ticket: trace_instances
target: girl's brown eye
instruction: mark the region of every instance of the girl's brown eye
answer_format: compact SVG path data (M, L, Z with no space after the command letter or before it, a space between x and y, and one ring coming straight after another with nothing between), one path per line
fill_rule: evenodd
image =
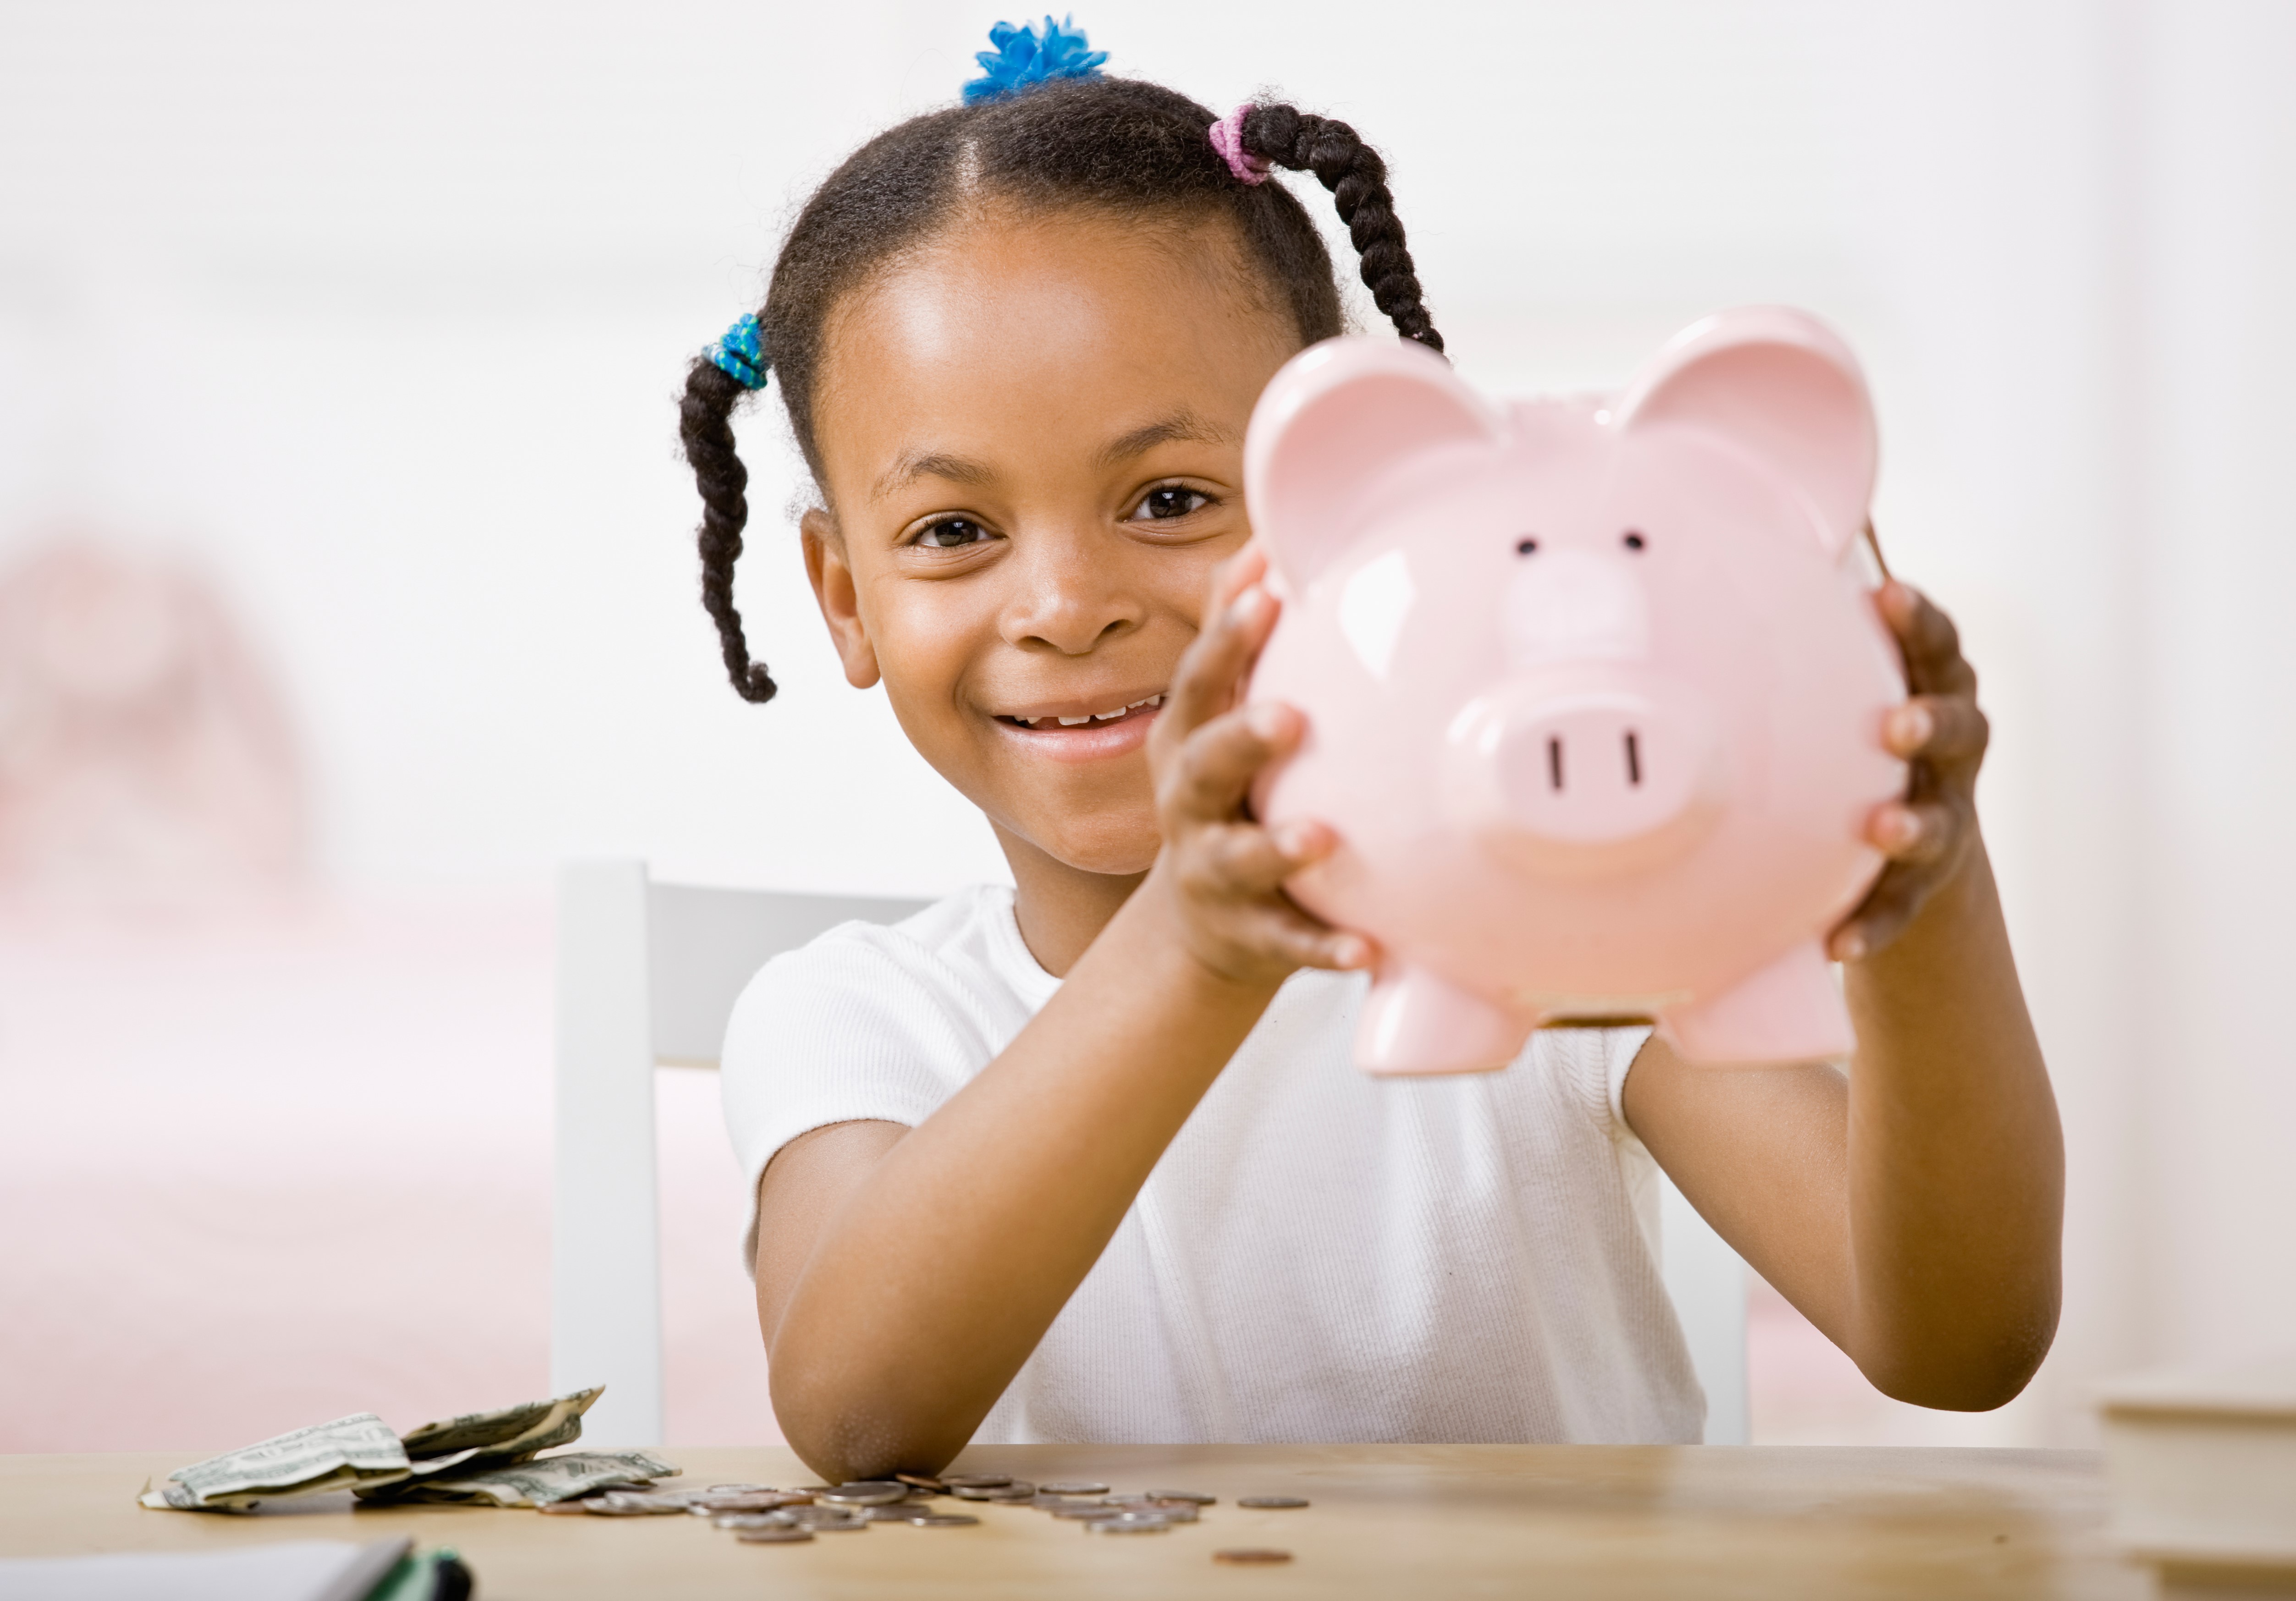
M1180 486L1164 486L1148 492L1141 503L1136 514L1152 520L1165 520L1187 515L1210 504L1210 497L1201 492Z
M930 524L917 536L914 543L924 547L938 549L957 549L980 542L987 538L986 530L972 520L953 518Z

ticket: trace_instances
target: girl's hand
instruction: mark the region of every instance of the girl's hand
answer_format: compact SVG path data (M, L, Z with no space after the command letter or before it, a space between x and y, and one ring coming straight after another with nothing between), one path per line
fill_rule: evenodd
M1890 713L1883 728L1884 747L1912 764L1906 799L1878 806L1868 818L1865 837L1890 859L1863 902L1835 931L1829 943L1836 960L1855 961L1872 955L1900 935L1930 899L1958 873L1978 837L1973 789L1988 739L1988 721L1976 703L1976 674L1961 654L1956 628L1948 616L1912 587L1891 579L1877 592L1875 603L1900 645L1906 665L1909 699Z
M1252 544L1216 571L1201 630L1183 656L1147 743L1163 842L1144 891L1160 893L1191 954L1218 977L1270 988L1301 965L1345 970L1369 965L1373 949L1362 937L1330 928L1303 912L1281 891L1285 878L1331 854L1338 840L1326 825L1295 822L1270 830L1251 820L1245 810L1250 787L1261 768L1295 750L1306 728L1301 713L1278 704L1239 705L1247 675L1276 621L1280 604L1264 585L1266 554Z

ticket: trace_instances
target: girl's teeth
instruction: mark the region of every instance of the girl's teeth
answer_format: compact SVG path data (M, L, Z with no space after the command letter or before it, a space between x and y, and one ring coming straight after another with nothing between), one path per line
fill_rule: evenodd
M1160 708L1164 696L1160 693L1112 711L1074 718L1063 717L1038 718L1031 726L1040 728L1054 726L1064 727L1072 727L1100 721L1114 720L1143 708Z

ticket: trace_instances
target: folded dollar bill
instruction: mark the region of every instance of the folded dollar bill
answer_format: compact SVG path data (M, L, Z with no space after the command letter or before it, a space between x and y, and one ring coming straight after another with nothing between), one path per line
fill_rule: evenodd
M521 1461L545 1450L577 1441L582 1433L582 1416L603 1392L601 1385L547 1400L426 1424L404 1435L401 1441L412 1466L406 1483L434 1478L451 1472L463 1475Z
M636 1486L683 1471L641 1450L562 1453L465 1474L407 1482L382 1488L381 1493L361 1490L361 1498L400 1502L446 1502L514 1507L541 1506L583 1496L609 1486Z
M247 1511L262 1499L388 1483L407 1477L411 1464L400 1440L373 1413L362 1413L292 1432L176 1470L164 1484L140 1498L146 1507L187 1510Z
M488 1473L529 1460L540 1452L579 1439L582 1416L603 1392L600 1386L550 1400L426 1424L400 1438L372 1413L362 1413L276 1437L178 1470L162 1485L142 1495L143 1505L157 1508L245 1512L264 1500L349 1489L368 1499L451 1477L458 1482L482 1482ZM428 1498L474 1499L488 1496L457 1496ZM535 1504L525 1500L506 1500L499 1505Z

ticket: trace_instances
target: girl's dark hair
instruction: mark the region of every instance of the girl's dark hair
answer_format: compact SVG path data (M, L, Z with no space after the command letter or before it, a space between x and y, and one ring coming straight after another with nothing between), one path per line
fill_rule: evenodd
M773 372L799 445L817 481L823 477L812 410L825 324L839 300L946 225L962 206L992 199L1029 208L1226 218L1239 237L1244 267L1290 315L1303 346L1341 333L1341 305L1332 262L1309 214L1281 184L1240 182L1209 140L1214 114L1182 94L1144 81L1104 78L1060 80L997 100L920 115L872 139L834 171L803 208L780 252L758 321ZM1441 352L1444 344L1425 308L1380 156L1346 124L1275 103L1249 110L1242 126L1243 149L1277 168L1312 172L1332 193L1358 254L1361 279L1400 334ZM705 354L692 365L681 404L681 437L705 505L699 533L703 603L718 628L726 670L743 698L764 702L776 689L764 665L751 661L733 596L733 571L742 548L748 474L735 450L730 417L748 390Z

